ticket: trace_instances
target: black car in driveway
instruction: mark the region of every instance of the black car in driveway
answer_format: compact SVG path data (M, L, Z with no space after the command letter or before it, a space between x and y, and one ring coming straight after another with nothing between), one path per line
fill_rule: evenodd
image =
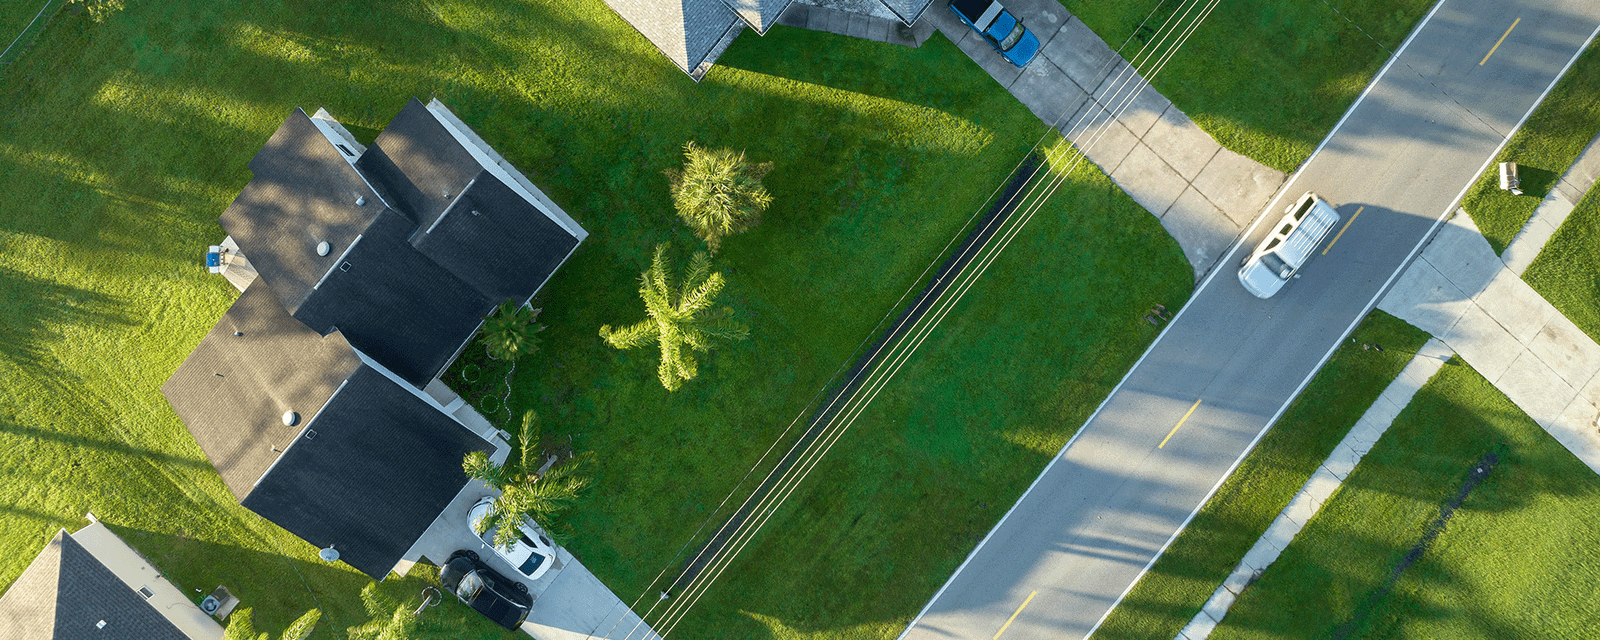
M459 550L451 555L449 560L441 570L440 579L444 588L470 607L508 630L516 630L527 617L534 599L523 583L506 579L481 561L475 551Z

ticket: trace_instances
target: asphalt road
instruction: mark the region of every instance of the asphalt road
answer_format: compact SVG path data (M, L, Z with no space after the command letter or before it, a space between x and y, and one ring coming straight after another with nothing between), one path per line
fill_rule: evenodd
M904 632L906 640L1083 638L1091 633L1368 310L1527 113L1600 25L1600 2L1581 0L1512 1L1444 0L1305 167L1287 185L1259 220L1275 222L1298 194L1313 190L1338 207L1342 234L1275 298L1260 301L1241 290L1232 267L1269 229L1260 222L1214 272L1119 387Z

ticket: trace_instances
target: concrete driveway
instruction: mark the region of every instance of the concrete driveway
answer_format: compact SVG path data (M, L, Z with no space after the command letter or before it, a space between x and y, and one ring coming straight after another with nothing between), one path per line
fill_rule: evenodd
M521 575L490 546L470 531L467 521L468 510L481 498L497 493L475 478L464 487L404 556L409 561L442 565L456 550L467 549L477 552L483 562L505 577L523 582L535 598L533 609L520 630L540 640L579 640L594 637L626 637L628 630L633 630L632 639L659 640L657 635L615 595L564 548L557 547L556 564L536 580L519 579Z

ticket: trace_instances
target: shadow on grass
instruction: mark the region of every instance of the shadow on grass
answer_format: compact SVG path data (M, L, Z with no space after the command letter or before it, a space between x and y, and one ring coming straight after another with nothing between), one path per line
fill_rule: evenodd
M86 327L106 324L128 326L135 324L120 300L110 295L87 289L45 280L5 266L0 266L0 299L7 300L0 325L0 354L24 370L45 380L55 375L60 365L47 349L48 343L61 339L63 328L73 326Z
M7 433L34 440L52 441L75 447L84 447L107 453L143 459L159 464L168 464L198 469L211 469L212 467L206 460L186 458L151 450L135 448L123 442L88 438L19 425L0 419L0 433Z

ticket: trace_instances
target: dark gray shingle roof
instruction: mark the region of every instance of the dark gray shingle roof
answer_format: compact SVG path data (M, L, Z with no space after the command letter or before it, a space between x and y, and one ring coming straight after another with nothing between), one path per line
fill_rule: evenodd
M421 252L486 295L491 303L511 299L520 303L532 296L579 242L575 237L488 171L483 171L474 180L470 189L461 195L458 204L429 231L412 236L412 244Z
M468 481L460 465L467 452L488 449L487 442L374 369L365 366L358 371L256 488L241 504L318 547L334 545L343 561L375 579L382 579Z
M412 98L383 130L368 149L358 160L356 166L382 193L390 205L409 214L422 229L427 229L483 168L418 99Z
M415 228L404 216L386 210L367 230L360 241L322 283L318 290L293 316L317 332L339 330L352 345L420 389L437 374L500 300L491 300L413 247L407 240ZM463 247L462 261L469 262L484 255L478 248Z
M333 145L317 129L303 110L296 108L249 163L254 177L221 215L220 223L239 245L259 273L269 281L285 307L292 313L312 293L313 288L346 248L384 208L375 193ZM317 256L317 245L325 240L330 246L327 256ZM363 197L365 206L355 205Z
M101 562L63 530L58 533L0 599L0 640L187 640L187 636L118 578ZM95 626L102 620L107 623L102 629Z
M252 283L161 388L163 393L236 498L243 499L279 454L293 439L347 377L362 363L341 334L322 336L289 316L263 278ZM293 410L302 417L299 426L284 426L282 414Z

